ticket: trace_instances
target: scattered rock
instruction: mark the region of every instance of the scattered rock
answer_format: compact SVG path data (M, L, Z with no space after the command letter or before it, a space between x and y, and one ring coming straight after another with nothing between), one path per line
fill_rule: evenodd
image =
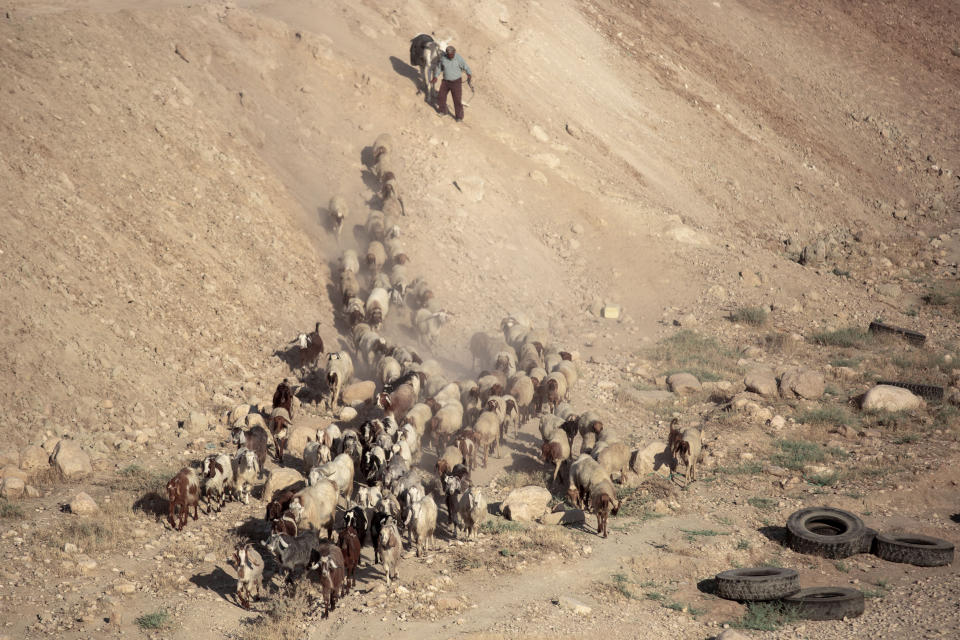
M88 574L95 570L98 565L96 561L85 555L79 555L76 559L77 565L83 574Z
M919 408L922 404L922 399L906 389L890 385L877 385L867 392L861 404L863 410L869 411L882 410L894 412Z
M69 440L61 440L57 445L53 452L52 458L57 468L65 477L70 478L78 477L92 473L92 468L90 462L89 456L85 453L77 442Z
M454 183L459 190L469 202L480 202L484 196L485 181L480 176L461 176Z
M26 497L31 498L39 498L41 495L40 491L35 487L30 485L26 485L25 489L25 493Z
M876 288L878 294L891 298L899 298L902 294L902 288L898 285L889 283L887 284L879 284Z
M9 465L19 466L20 454L15 448L7 448L0 451L0 468Z
M542 172L538 170L533 170L528 173L528 175L533 181L544 185L548 185L548 180Z
M79 549L75 544L67 542L63 545L62 549L64 553L73 554L78 553Z
M683 372L670 375L667 379L667 383L668 387L672 392L680 394L694 393L700 391L702 387L698 379L692 374Z
M511 521L524 522L529 522L546 513L548 504L552 498L550 491L544 487L531 485L512 490L502 504L500 508L505 517Z
M549 137L547 133L539 125L535 125L531 128L530 132L533 137L539 141L544 143L549 142Z
M776 415L770 419L769 424L773 429L783 429L786 425L786 419L780 415Z
M87 515L95 513L100 509L91 496L84 492L80 492L73 498L69 504L70 510L71 513L79 515Z
M269 472L269 476L266 482L263 495L265 501L269 502L276 491L285 489L299 482L304 482L304 477L294 469L286 467L278 467Z
M566 123L565 129L568 134L575 139L582 139L582 132L577 126L570 123Z
M192 432L200 431L206 429L209 423L209 417L204 413L195 411L190 413L185 427Z
M825 382L823 376L819 373L803 367L794 367L783 372L780 381L780 394L785 398L798 397L810 400L817 400L823 395L825 388Z
M608 319L616 319L620 318L621 312L621 307L618 305L604 305L601 310L601 317Z
M0 483L0 496L1 496L9 500L15 500L20 498L23 494L25 490L25 481L20 478L11 476L9 477L5 477Z
M592 612L592 608L580 601L569 596L561 596L554 600L553 603L563 609L569 610L577 615L586 616L590 615Z
M459 609L462 605L461 601L457 598L453 597L441 597L436 600L436 605L437 609L446 611Z
M749 637L732 629L726 629L716 636L714 640L750 640Z
M778 387L775 375L770 370L757 369L747 373L744 379L744 383L748 391L764 396L770 397L778 395Z
M674 325L680 327L696 327L699 323L696 317L693 313L687 313L675 319L673 322Z
M345 422L349 422L353 420L357 417L358 413L357 409L353 407L342 407L338 415L338 420Z

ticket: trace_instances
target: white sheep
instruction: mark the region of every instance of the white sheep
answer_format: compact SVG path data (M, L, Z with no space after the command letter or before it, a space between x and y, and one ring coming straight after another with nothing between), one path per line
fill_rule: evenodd
M372 290L367 299L365 307L365 316L366 322L370 324L373 329L378 330L381 328L383 321L389 313L390 295L387 289L377 287Z
M328 209L333 230L339 238L346 217L348 213L348 207L345 199L341 195L337 195L331 198Z
M348 505L353 490L354 464L350 455L341 453L330 462L310 469L307 483L312 486L325 479L332 482L336 485L339 494L343 496Z
M435 344L441 327L449 320L452 314L444 310L433 312L427 308L422 308L414 312L413 324L422 343Z
M354 273L359 273L359 258L357 253L354 249L345 250L341 258L341 270L346 271L351 271Z
M398 579L398 570L402 549L402 541L399 532L395 523L392 519L388 519L381 530L378 538L375 542L377 549L377 553L381 559L384 569L387 586L390 587L392 579Z
M330 407L335 409L338 405L340 394L344 385L348 383L353 376L354 370L352 359L347 351L340 351L328 354L326 366L326 380L329 388L330 394L328 401Z

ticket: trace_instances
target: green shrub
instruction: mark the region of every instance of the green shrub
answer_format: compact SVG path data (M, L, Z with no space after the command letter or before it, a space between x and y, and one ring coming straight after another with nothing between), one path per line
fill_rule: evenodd
M797 621L800 617L795 607L791 607L778 602L752 602L747 604L748 610L740 619L731 622L731 626L737 628L767 631L775 631L786 625Z
M824 346L833 346L847 348L861 348L872 342L873 336L866 330L855 327L850 327L836 330L816 333L812 336L814 343Z
M796 418L799 423L804 424L814 424L851 425L856 421L850 412L843 407L835 405L824 405L814 409L808 410L801 413Z
M761 326L766 323L767 317L767 310L761 307L741 307L730 314L730 321L738 323L753 326Z
M0 499L0 519L20 519L24 517L24 512L21 506L9 502L5 499Z
M137 625L144 630L157 630L165 628L169 622L169 614L164 610L160 610L152 613L142 615L135 620Z

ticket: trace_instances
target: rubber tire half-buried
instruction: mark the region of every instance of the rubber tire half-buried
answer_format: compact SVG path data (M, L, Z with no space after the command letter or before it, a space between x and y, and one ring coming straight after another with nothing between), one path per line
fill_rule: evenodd
M874 553L882 559L893 562L906 563L918 566L939 566L948 565L953 561L954 551L954 545L947 541L937 538L916 534L882 534L877 534Z
M716 577L717 595L725 599L741 601L763 601L776 600L800 591L798 575L797 570L786 568L760 567L754 568L735 569L718 573Z
M788 607L795 608L800 617L811 620L839 620L845 618L859 617L864 611L865 606L863 593L856 589L841 587L816 587L804 589L781 600Z
M787 545L796 552L834 559L842 559L861 552L866 527L861 519L851 512L830 507L811 507L794 512L787 520Z

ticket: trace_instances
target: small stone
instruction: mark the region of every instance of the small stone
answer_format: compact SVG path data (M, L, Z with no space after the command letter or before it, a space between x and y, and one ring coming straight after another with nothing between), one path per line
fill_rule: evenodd
M582 225L578 223L574 223L570 228L571 232L578 235L583 233L584 229Z
M64 544L62 549L64 553L74 554L78 552L78 547L74 544L69 542Z
M563 609L567 609L580 616L589 616L592 612L592 608L588 606L584 603L576 599L569 596L561 596L552 602Z
M439 610L455 610L460 608L462 604L458 598L452 597L441 597L436 600L436 608Z
M193 411L195 412L190 412L186 427L191 431L200 431L207 428L209 421L208 417L205 413Z
M776 415L772 418L771 418L769 423L772 428L777 429L783 429L786 425L786 419L780 415Z
M87 574L95 570L98 565L96 561L92 559L85 555L81 555L76 558L77 565L83 574Z
M501 511L508 520L523 522L529 522L541 516L546 512L548 504L552 498L550 491L540 486L530 485L512 490L500 507Z
M79 515L88 515L97 512L99 508L96 502L86 492L79 492L69 504L71 513Z
M618 305L605 305L601 310L601 317L608 319L618 319L621 314L621 307Z
M549 141L549 137L547 133L538 125L534 125L531 129L530 134L536 139L541 142L545 143Z
M568 134L575 139L581 139L582 135L581 130L577 126L570 123L566 123L565 129Z
M825 382L823 376L817 372L803 367L792 367L783 373L780 380L780 392L782 397L787 398L798 397L810 400L817 400L823 395L825 388Z

